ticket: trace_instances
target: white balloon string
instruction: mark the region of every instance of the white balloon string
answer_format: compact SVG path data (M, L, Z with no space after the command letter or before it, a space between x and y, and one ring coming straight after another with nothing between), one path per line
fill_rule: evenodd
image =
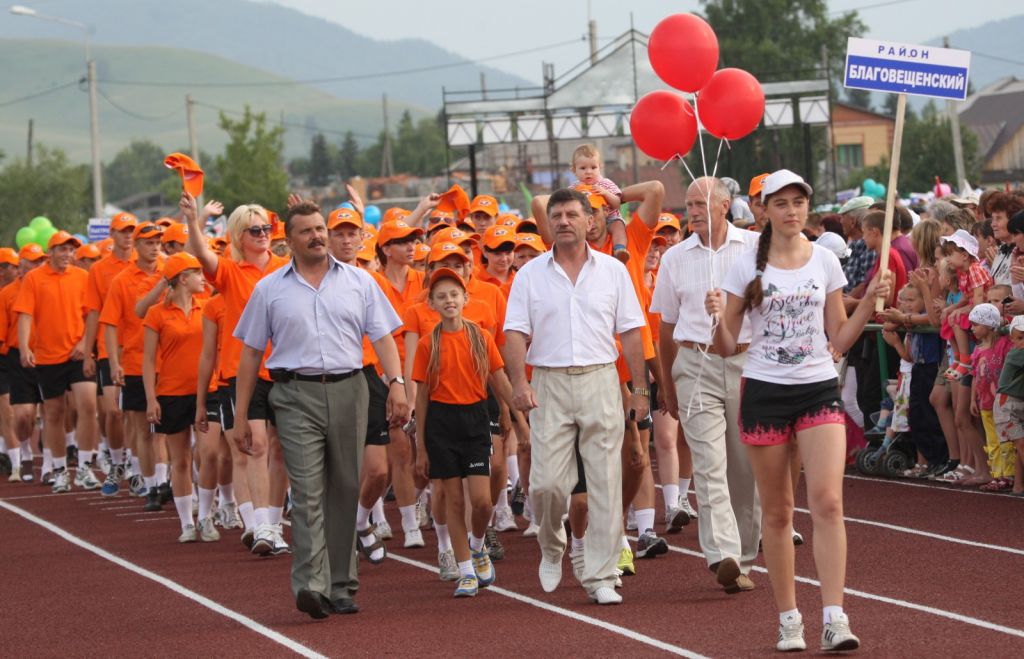
M678 159L684 162L684 166L686 161L683 161L683 158L678 152L671 157L661 166L660 170L663 171L675 160Z

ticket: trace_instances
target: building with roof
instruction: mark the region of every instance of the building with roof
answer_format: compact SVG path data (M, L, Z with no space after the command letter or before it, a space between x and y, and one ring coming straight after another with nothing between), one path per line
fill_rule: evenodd
M865 167L878 165L890 157L895 126L895 118L846 104L832 101L832 138L835 156L837 179L841 182L852 172Z
M960 106L959 115L961 125L970 128L977 135L982 184L997 184L1014 183L1024 180L1024 82L1013 77L1007 77L994 82L971 96Z

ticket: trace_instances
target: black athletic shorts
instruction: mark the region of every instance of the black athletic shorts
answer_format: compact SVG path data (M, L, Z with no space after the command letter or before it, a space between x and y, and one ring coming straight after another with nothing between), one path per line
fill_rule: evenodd
M121 388L120 401L120 407L123 412L146 412L147 408L147 401L142 376L124 375L124 384Z
M269 394L274 382L261 379L257 379L256 383L248 409L248 417L250 421L263 420L269 421L272 425L276 425L276 419L272 408L269 402ZM236 397L236 378L230 378L227 387L232 412L235 408ZM234 414L232 413L231 426L224 426L228 431L234 427Z
M193 425L196 413L196 395L182 395L180 396L158 396L157 399L161 409L161 422L157 424L151 424L153 433L165 434L169 435L183 432Z
M8 370L6 357L0 359L0 396L6 395L10 394L10 375Z
M390 441L386 405L387 398L389 394L388 387L372 365L363 368L369 394L369 402L367 422L367 429L365 444L370 445L388 445Z
M487 390L488 397L486 402L489 419L489 424L490 434L494 436L501 436L500 415L500 407L497 399L494 393L488 385Z
M234 425L234 401L230 394L228 386L222 384L218 389L215 395L215 399L218 403L219 416L218 421L224 430L231 430ZM213 407L209 403L207 407Z
M20 359L20 351L15 348L10 348L6 358L10 389L10 405L29 404L37 404L43 402L37 379L36 369L27 369L22 366Z
M104 387L116 387L112 379L110 368L109 359L105 358L96 361L96 377L100 395L102 395L102 391Z
M744 444L762 446L783 444L795 438L795 432L829 423L845 424L844 408L842 402L837 378L819 382L795 385L777 384L744 377L741 381L740 419L741 440Z
M426 412L424 443L428 454L430 479L464 478L470 476L490 476L489 465L492 448L487 407L484 401L469 405L455 405L430 401Z
M83 362L78 360L69 360L60 364L46 365L36 365L36 373L39 387L43 400L48 400L60 397L66 394L74 384L88 381L83 372Z

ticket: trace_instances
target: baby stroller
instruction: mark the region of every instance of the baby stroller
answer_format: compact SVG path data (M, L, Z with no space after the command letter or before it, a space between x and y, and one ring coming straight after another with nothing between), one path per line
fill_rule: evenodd
M878 426L877 413L872 415L872 419L876 424L872 430L865 433L865 438L868 442L867 446L859 451L856 458L856 468L861 474L869 476L880 476L893 478L902 476L904 471L912 467L916 460L916 450L907 433L896 433L891 437L886 436L884 427Z

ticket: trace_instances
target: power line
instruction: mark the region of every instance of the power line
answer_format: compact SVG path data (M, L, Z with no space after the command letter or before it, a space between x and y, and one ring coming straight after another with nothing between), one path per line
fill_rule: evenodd
M835 15L862 11L896 5L903 4L910 2L915 2L919 0L888 0L888 1L871 4L858 7L853 7L846 9L832 11L830 14Z
M176 114L182 110L183 105L178 106L168 113L158 116L154 116L144 115L128 109L116 102L105 93L101 88L97 87L98 94L102 97L112 106L123 113L134 118L146 121L162 121Z
M491 56L478 59L405 69L336 77L295 80L249 82L173 82L126 80L100 80L106 84L111 84L156 87L274 87L307 84L318 84L353 81L366 79L407 75L451 68L476 65L485 62L524 55L580 43L584 39L580 38Z
M19 98L9 100L9 101L0 102L0 107L4 107L22 102L50 94L57 91L78 85L81 81L77 79L76 80L66 83L48 88Z

